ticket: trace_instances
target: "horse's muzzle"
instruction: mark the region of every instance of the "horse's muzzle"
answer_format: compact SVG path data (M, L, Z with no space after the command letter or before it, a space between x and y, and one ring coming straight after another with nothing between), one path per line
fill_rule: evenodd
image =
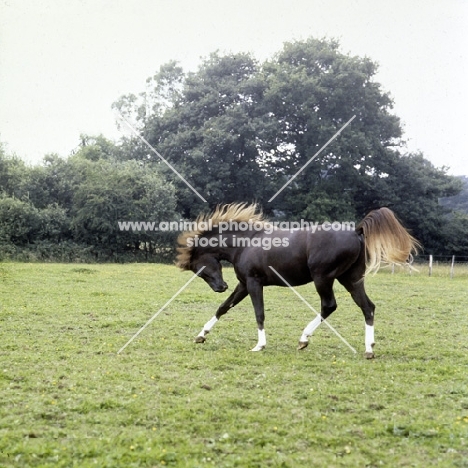
M216 292L220 293L225 292L228 288L228 286L224 281L221 285L217 285L212 287L212 289Z

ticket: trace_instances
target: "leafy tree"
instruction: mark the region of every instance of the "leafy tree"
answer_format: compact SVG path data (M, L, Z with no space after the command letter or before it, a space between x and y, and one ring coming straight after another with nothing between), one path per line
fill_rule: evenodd
M116 164L108 161L100 161L90 165L89 172L74 194L74 200L72 212L72 224L75 240L93 246L109 255L130 250L138 252L142 248L148 249L160 245L162 239L153 233L123 231L119 230L119 221L160 221L174 218L175 199L173 186L164 180L159 173L153 170L149 170L136 161L129 161Z
M78 152L65 160L55 155L47 155L41 165L30 168L20 161L1 154L0 163L0 248L2 252L13 255L20 249L25 249L37 258L50 258L48 251L63 258L76 258L77 246L81 245L83 251L91 249L96 259L120 258L129 251L137 257L143 253L149 256L166 249L168 244L167 235L142 232L120 231L118 221L154 221L174 219L174 187L167 182L157 169L136 161L125 161L120 153L121 149L101 136L93 137L81 135L82 144ZM65 245L65 250L58 249L57 245ZM171 238L170 246L175 242Z
M3 144L0 143L0 194L2 193L7 196L20 198L26 195L28 191L24 192L24 188L22 183L28 170L28 168L22 160L16 157L7 154Z
M447 210L440 206L439 201L440 197L457 193L460 189L460 184L457 179L447 176L445 169L437 169L420 154L411 154L403 156L394 153L383 167L380 176L373 176L363 191L356 196L363 213L369 209L381 206L388 206L393 209L424 245L429 248L442 249L446 240L442 235L442 227L446 220Z
M138 98L130 96L118 104L137 119L142 135L164 155L208 200L211 207L219 203L258 200L269 212L318 220L359 219L371 209L384 205L390 205L420 240L437 249L445 242L441 233L444 211L438 205L438 198L454 194L459 190L458 183L443 170L436 169L421 155L404 155L400 120L392 113L393 101L375 80L377 65L368 58L355 57L340 53L338 41L309 39L286 44L277 55L261 64L247 54L212 55L202 62L197 72L185 74L173 61L148 81L152 88ZM192 218L206 207L179 179L175 178L179 212ZM270 205L267 200L297 173L317 152L354 115L352 122ZM144 161L158 166L163 164L139 142L126 141Z
M124 96L113 105L209 202L207 207L139 138L126 137L117 145L102 136L81 135L79 150L66 159L48 154L39 166L30 167L17 158L8 156L0 144L0 244L7 247L40 248L42 258L53 244L67 245L74 252L77 245L94 252L98 258L115 258L128 252L136 255L164 250L171 241L158 233L119 231L118 221L155 221L175 218L176 213L191 219L201 212L218 204L236 201L259 201L270 216L301 217L311 220L360 220L370 209L388 205L431 253L468 254L466 236L468 221L465 214L450 212L455 205L447 198L459 194L462 183L435 167L420 154L405 154L400 121L392 112L393 101L375 80L377 65L369 59L342 54L337 41L309 39L288 43L271 59L261 63L248 54L212 54L203 61L196 72L185 73L175 61L164 65L147 81L145 93ZM313 160L314 154L352 118L352 123ZM288 181L288 186L269 204L269 199ZM455 207L464 207L462 193ZM306 164L306 168L297 178L291 179Z
M258 63L249 54L235 54L227 56L212 54L201 66L198 73L190 73L182 79L181 70L173 64L161 67L160 71L151 81L155 87L151 98L145 97L145 103L149 99L156 104L152 107L152 114L146 117L143 133L147 140L171 161L190 183L214 204L243 199L262 198L265 177L259 164L257 134L262 132L264 115L259 114L256 107L262 93L262 85L257 76ZM197 196L178 179L173 177L177 190L179 211L188 217L199 213L204 206ZM142 104L133 114L139 116L144 115ZM150 156L156 165L162 165L156 156ZM148 153L147 149L142 148L143 155Z
M265 64L264 71L268 85L265 95L266 106L280 126L275 136L276 146L266 155L269 175L275 179L278 188L306 164L329 139L350 119L355 116L352 122L285 190L275 201L281 209L294 214L318 218L339 219L355 217L355 195L361 188L370 174L381 175L381 166L391 155L391 148L400 144L401 130L398 118L390 113L392 102L388 94L383 92L379 84L372 81L378 67L369 58L351 57L340 53L337 41L310 40L284 44L284 49L272 60Z
M19 200L19 199L2 195L0 198L0 244L15 244L21 246L26 245L34 241L34 237L40 226L40 215L38 210L28 202Z
M454 214L445 217L445 221L442 225L440 239L441 237L443 243L436 248L431 249L429 253L433 253L449 255L459 255L468 257L468 215L456 211Z
M338 42L311 39L302 42L288 43L275 58L261 65L248 54L212 55L201 64L198 72L185 75L174 62L164 66L150 81L154 86L153 93L145 93L141 102L133 95L121 99L116 106L138 119L145 137L168 158L213 205L223 202L255 199L264 202L307 162L324 143L352 116L357 115L354 122L275 202L275 207L291 214L337 217L354 215L353 188L358 187L363 173L378 170L378 160L387 158L386 149L400 143L401 131L398 118L390 114L391 100L372 79L377 67L367 58L352 57L339 53ZM203 209L196 196L177 180L179 207L186 216ZM157 104L147 110L149 101ZM147 158L147 150L142 149L143 158Z
M456 177L463 183L463 187L459 194L447 197L440 200L441 205L448 208L468 215L468 176L460 176Z

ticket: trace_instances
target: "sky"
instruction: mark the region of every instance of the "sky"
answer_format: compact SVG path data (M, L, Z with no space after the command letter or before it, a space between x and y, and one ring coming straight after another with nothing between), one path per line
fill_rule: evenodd
M103 135L116 141L120 135L111 106L121 95L144 91L146 79L156 73L161 65L171 60L178 60L185 70L196 70L202 58L217 50L222 53L251 52L258 60L264 60L280 50L285 42L315 37L339 39L342 53L369 57L380 65L375 79L395 100L394 113L401 118L408 151L420 151L437 167L446 166L453 175L468 175L468 152L466 145L468 134L468 0L132 0L0 0L0 139L9 154L15 154L32 164L38 164L47 153L57 153L65 157L79 145L80 134Z

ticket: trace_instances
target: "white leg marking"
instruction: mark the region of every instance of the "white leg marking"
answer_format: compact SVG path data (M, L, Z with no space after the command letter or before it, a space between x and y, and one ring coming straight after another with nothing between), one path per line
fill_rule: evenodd
M209 333L213 326L217 323L218 319L217 320L216 316L213 316L203 327L202 331L200 332L198 336L204 337Z
M369 325L365 324L365 348L366 352L373 353L373 346L375 342L374 339L374 326Z
M321 321L321 316L317 316L314 320L309 323L304 330L302 335L300 339L300 342L308 342L308 339L319 325L320 325Z
M258 330L258 341L257 345L250 351L260 351L264 349L266 345L266 336L264 328L263 330Z

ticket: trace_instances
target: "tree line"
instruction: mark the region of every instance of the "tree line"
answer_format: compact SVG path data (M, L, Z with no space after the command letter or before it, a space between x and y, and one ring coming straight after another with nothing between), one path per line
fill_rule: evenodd
M448 175L445 168L436 168L420 153L406 153L400 120L392 111L392 98L375 80L377 66L371 59L342 54L337 41L310 39L286 44L273 58L260 62L248 53L228 54L214 53L202 61L196 72L185 72L175 61L164 65L147 81L145 92L123 96L113 105L143 138L125 136L115 143L102 136L82 136L79 150L66 158L48 154L39 165L30 166L0 149L0 256L4 258L31 259L121 261L144 259L158 261L171 258L176 237L171 233L119 231L118 221L147 221L191 219L219 204L237 201L258 202L269 217L275 219L304 219L316 221L358 221L372 209L387 205L424 245L426 253L468 255L468 211L438 201L461 194L464 181ZM354 116L351 124L314 159L298 177L291 179L343 125ZM156 149L209 203L204 203L145 143ZM290 182L273 201L269 201L285 183Z

